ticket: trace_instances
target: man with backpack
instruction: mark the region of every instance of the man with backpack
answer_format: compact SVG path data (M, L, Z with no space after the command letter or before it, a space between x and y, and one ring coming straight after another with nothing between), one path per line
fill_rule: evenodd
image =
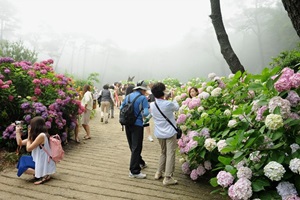
M122 103L120 107L120 123L125 126L126 135L131 152L130 167L129 177L133 178L137 178L141 179L146 178L146 174L141 173L141 169L145 168L147 166L141 155L143 144L144 129L143 124L143 118L149 114L148 106L148 101L145 95L147 90L148 90L147 85L144 81L139 81L136 87L133 88L133 92L127 95ZM130 115L134 115L132 120L126 120L131 118ZM131 114L131 106L133 109L133 114Z

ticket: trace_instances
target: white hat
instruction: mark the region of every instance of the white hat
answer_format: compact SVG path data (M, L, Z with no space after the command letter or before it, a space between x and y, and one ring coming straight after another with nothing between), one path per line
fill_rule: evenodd
M141 89L146 91L149 90L145 81L143 80L137 82L137 86L132 89L134 90Z

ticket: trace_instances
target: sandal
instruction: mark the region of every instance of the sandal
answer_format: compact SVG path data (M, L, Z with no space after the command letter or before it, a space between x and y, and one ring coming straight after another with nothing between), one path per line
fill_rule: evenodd
M90 137L86 135L86 136L83 137L85 140L90 139L92 138Z
M51 176L50 178L50 175L47 175L41 178L37 181L34 182L35 185L39 185L44 183L50 180Z

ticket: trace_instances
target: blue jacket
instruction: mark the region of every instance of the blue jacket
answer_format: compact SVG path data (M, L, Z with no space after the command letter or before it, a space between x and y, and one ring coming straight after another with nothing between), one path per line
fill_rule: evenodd
M145 117L149 115L149 111L148 107L149 107L148 101L146 97L147 96L142 95L141 96L137 98L134 104L134 110L135 114L137 117L137 119L135 123L136 126L143 126L143 116ZM138 91L134 91L126 96L120 107L121 110L126 103L127 105L128 99L129 95L130 97L130 102L132 102L136 96L140 95L141 93ZM141 108L143 110L140 112ZM137 114L140 113L139 115Z

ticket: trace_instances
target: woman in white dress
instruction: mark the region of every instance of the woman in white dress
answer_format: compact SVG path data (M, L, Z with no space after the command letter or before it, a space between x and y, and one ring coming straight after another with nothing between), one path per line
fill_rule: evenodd
M47 127L46 127L44 118L38 116L33 118L30 122L30 126L28 129L28 138L23 140L21 138L21 134L22 126L16 126L16 136L17 142L19 146L26 145L26 151L31 152L31 156L22 156L19 161L17 168L18 168L18 176L20 176L24 173L34 175L36 180L33 184L38 185L50 180L50 175L55 173L56 169L56 165L54 161L50 158L42 147L43 146L49 153L50 151L49 140L49 136Z

